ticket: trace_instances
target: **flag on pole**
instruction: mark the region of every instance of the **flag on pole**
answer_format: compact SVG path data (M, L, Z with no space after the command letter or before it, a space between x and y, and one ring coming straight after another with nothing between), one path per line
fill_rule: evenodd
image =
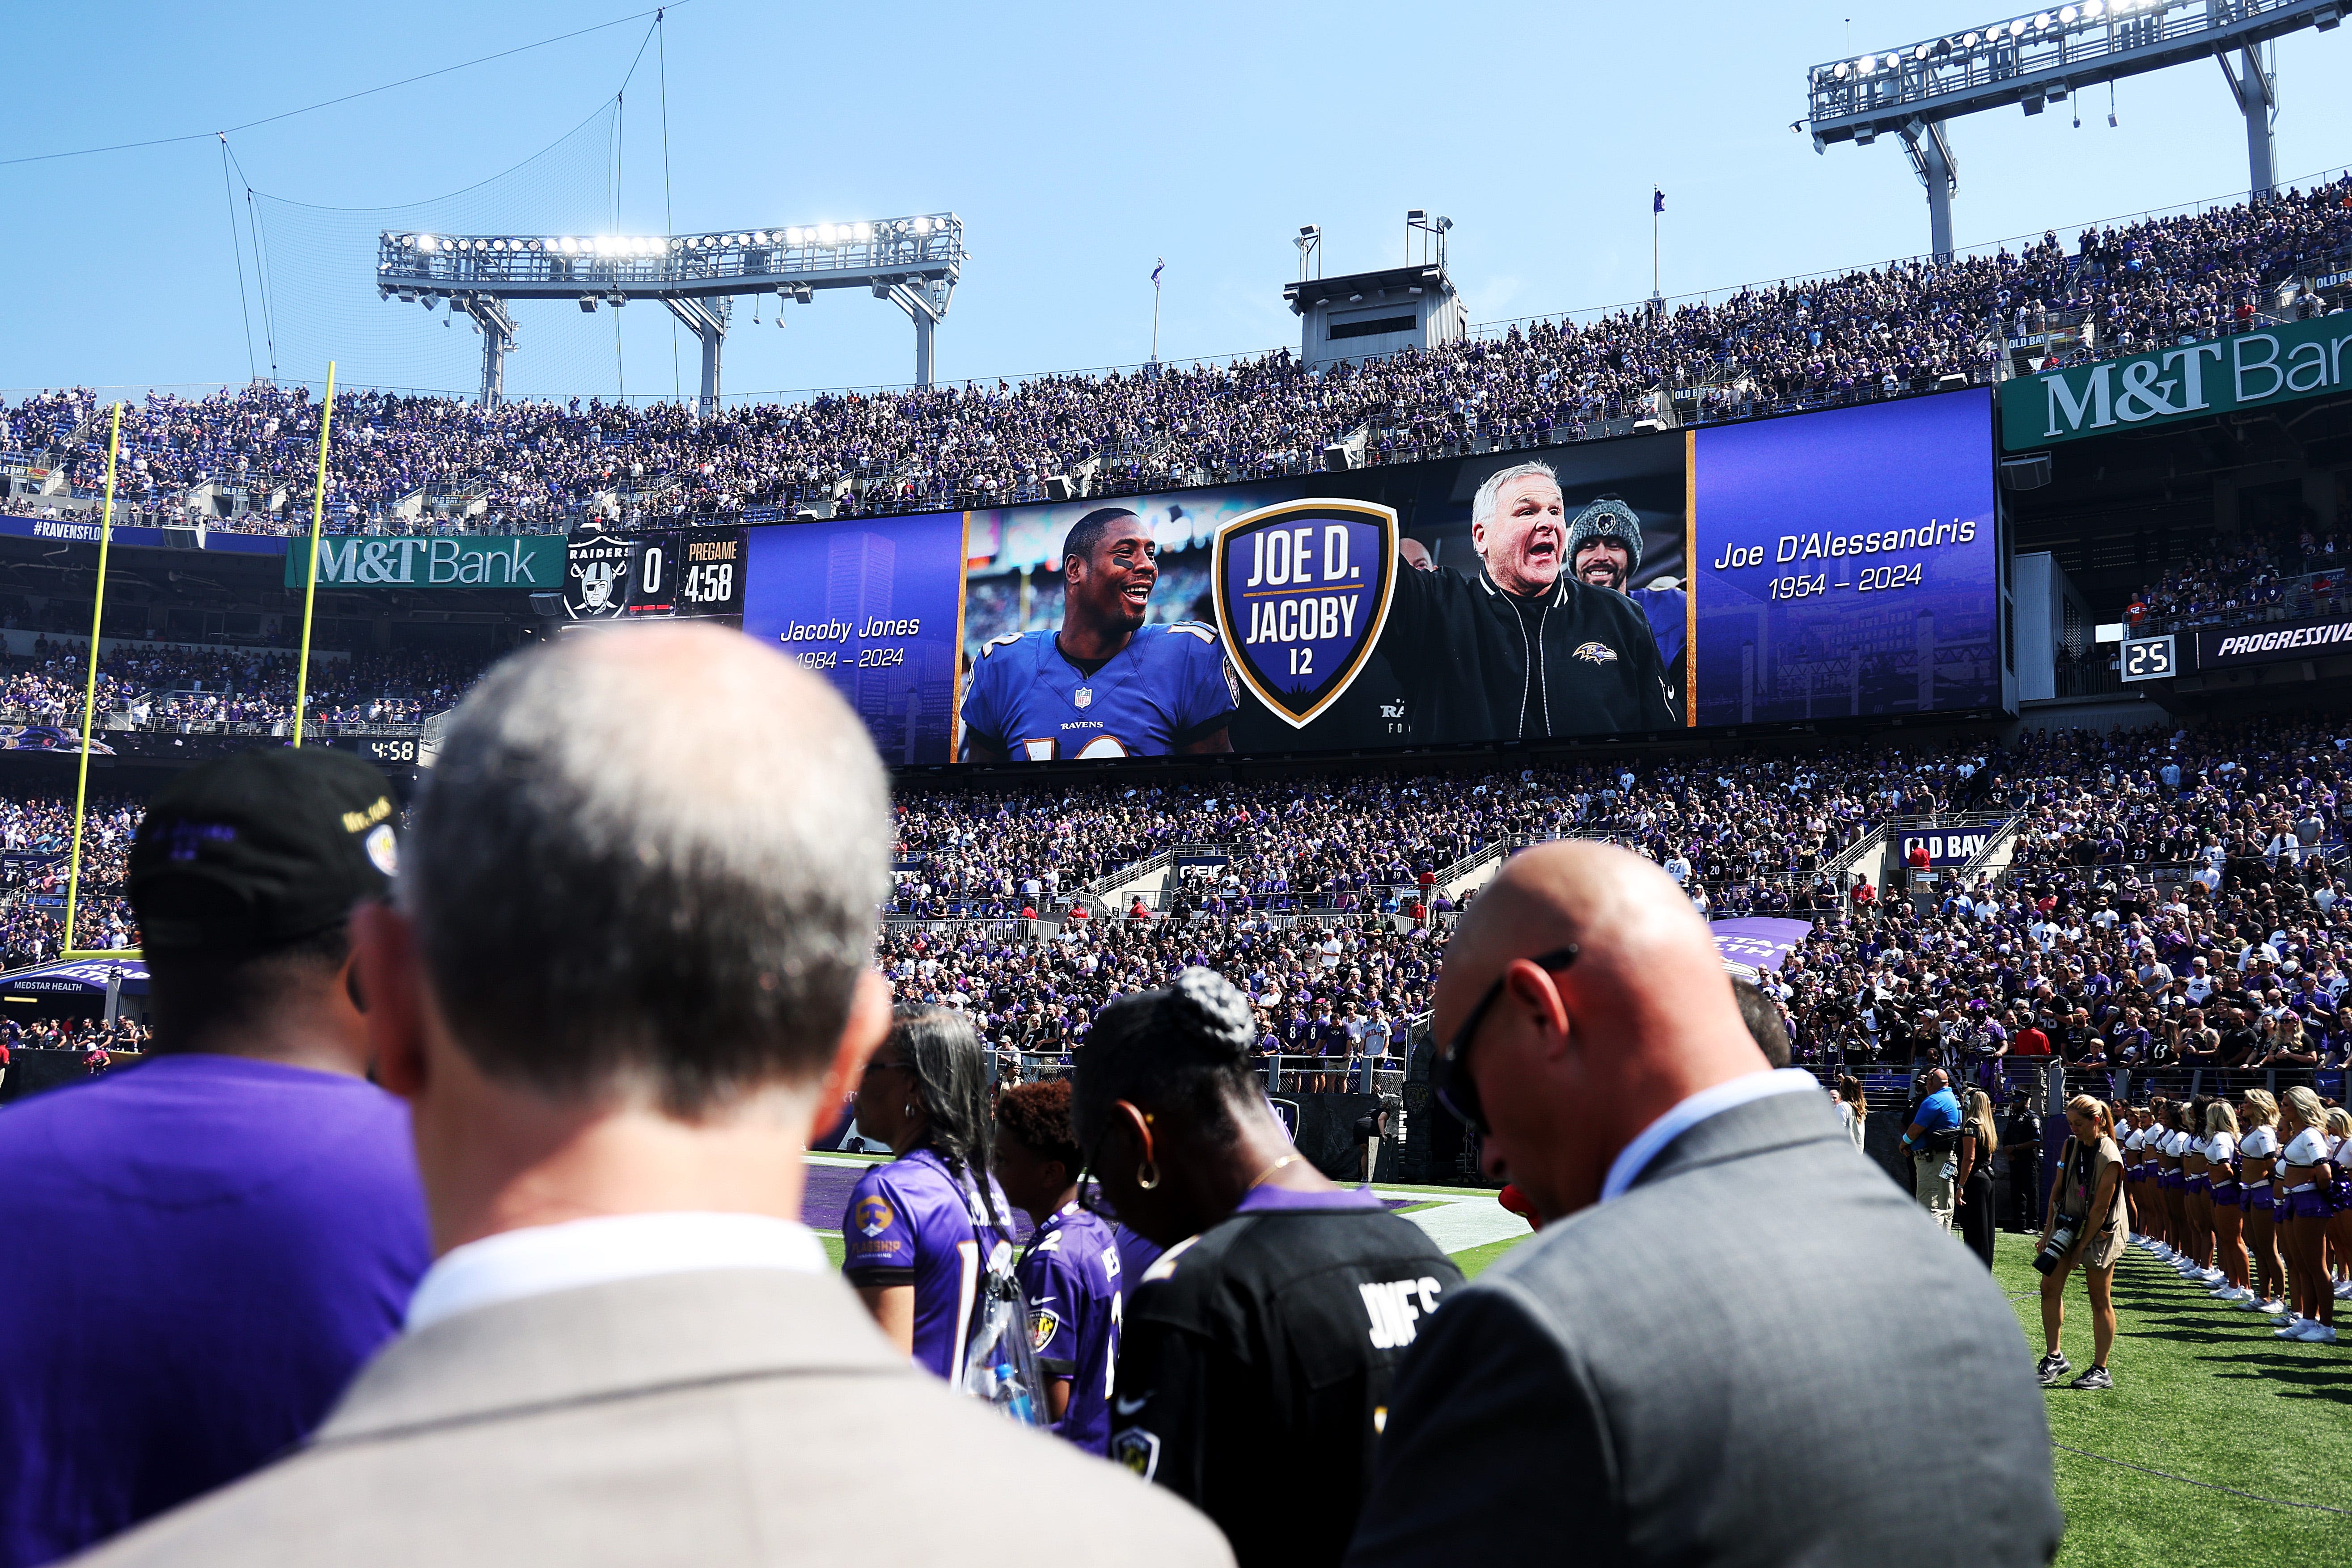
M1664 206L1664 199L1662 189L1654 186L1654 214L1663 213Z
M1150 275L1150 279L1156 289L1160 285L1161 274L1164 269L1164 258L1156 258L1156 265Z

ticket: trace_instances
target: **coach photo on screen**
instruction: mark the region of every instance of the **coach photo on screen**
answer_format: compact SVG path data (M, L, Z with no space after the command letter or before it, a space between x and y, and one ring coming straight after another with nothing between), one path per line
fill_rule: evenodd
M962 761L988 763L1230 752L1229 724L1238 707L1238 689L1214 628L1198 623L1147 624L1149 599L1158 578L1158 548L1146 523L1130 509L1106 506L1087 513L1070 528L1063 547L1064 613L1060 629L1004 634L983 646L970 673L962 716L965 731Z
M1481 1133L1485 1173L1517 1184L1545 1221L1541 1232L1447 1299L1403 1356L1349 1568L1578 1561L1617 1564L2020 1565L2047 1563L2062 1535L2042 1398L2024 1366L2018 1321L1996 1284L1853 1146L1810 1074L1769 1069L1743 1024L1709 930L1663 869L1627 850L1589 843L1549 843L1515 856L1461 918L1434 997L1433 1094Z
M1475 578L1444 568L1425 568L1406 550L1380 647L1402 687L1416 742L1442 742L1655 731L1678 725L1655 637L1642 611L1626 595L1579 581L1568 568L1568 520L1557 476L1546 463L1531 461L1503 468L1481 483L1472 504L1472 540L1483 563Z

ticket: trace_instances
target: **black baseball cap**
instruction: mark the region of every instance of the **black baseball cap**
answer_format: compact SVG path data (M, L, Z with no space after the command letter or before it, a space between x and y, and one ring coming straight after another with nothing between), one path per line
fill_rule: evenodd
M152 799L129 858L129 890L145 952L236 958L266 952L339 925L357 902L387 895L396 866L395 802L389 784L376 769L348 752L315 747L254 752L204 764L181 776Z

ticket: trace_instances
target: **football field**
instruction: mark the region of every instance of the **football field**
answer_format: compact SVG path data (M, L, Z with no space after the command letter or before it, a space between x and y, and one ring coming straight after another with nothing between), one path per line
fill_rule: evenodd
M2111 1392L2078 1393L2061 1387L2046 1393L2058 1495L2069 1524L2058 1562L2069 1568L2151 1568L2170 1563L2340 1564L2352 1555L2352 1346L2304 1344L2274 1339L2272 1320L2216 1302L2165 1265L2133 1247L2116 1268L2118 1337L2109 1363L2116 1385ZM2038 1289L2030 1237L2002 1234L1996 1255L1995 1280L2011 1295L2031 1358L2042 1353ZM2088 1306L2079 1277L2071 1282L2062 1347L2078 1371L2090 1363Z
M2170 1568L2171 1564L2259 1563L2269 1568L2352 1563L2352 1345L2309 1345L2273 1339L2273 1320L2222 1305L2137 1247L2128 1249L2117 1270L2118 1338L2109 1363L2117 1386L2096 1394L2057 1388L2046 1392L2058 1496L2069 1523L2058 1560L2063 1568ZM1532 1234L1486 1190L1381 1185L1375 1187L1397 1212L1421 1225L1468 1275L1475 1276ZM2029 1367L2042 1347L2032 1237L2001 1234L1993 1275L2018 1316L2021 1363ZM837 1217L847 1183L870 1162L862 1156L813 1155L809 1218L836 1263L843 1253ZM2087 1301L2078 1275L2070 1284L2063 1347L2079 1372L2092 1360Z

